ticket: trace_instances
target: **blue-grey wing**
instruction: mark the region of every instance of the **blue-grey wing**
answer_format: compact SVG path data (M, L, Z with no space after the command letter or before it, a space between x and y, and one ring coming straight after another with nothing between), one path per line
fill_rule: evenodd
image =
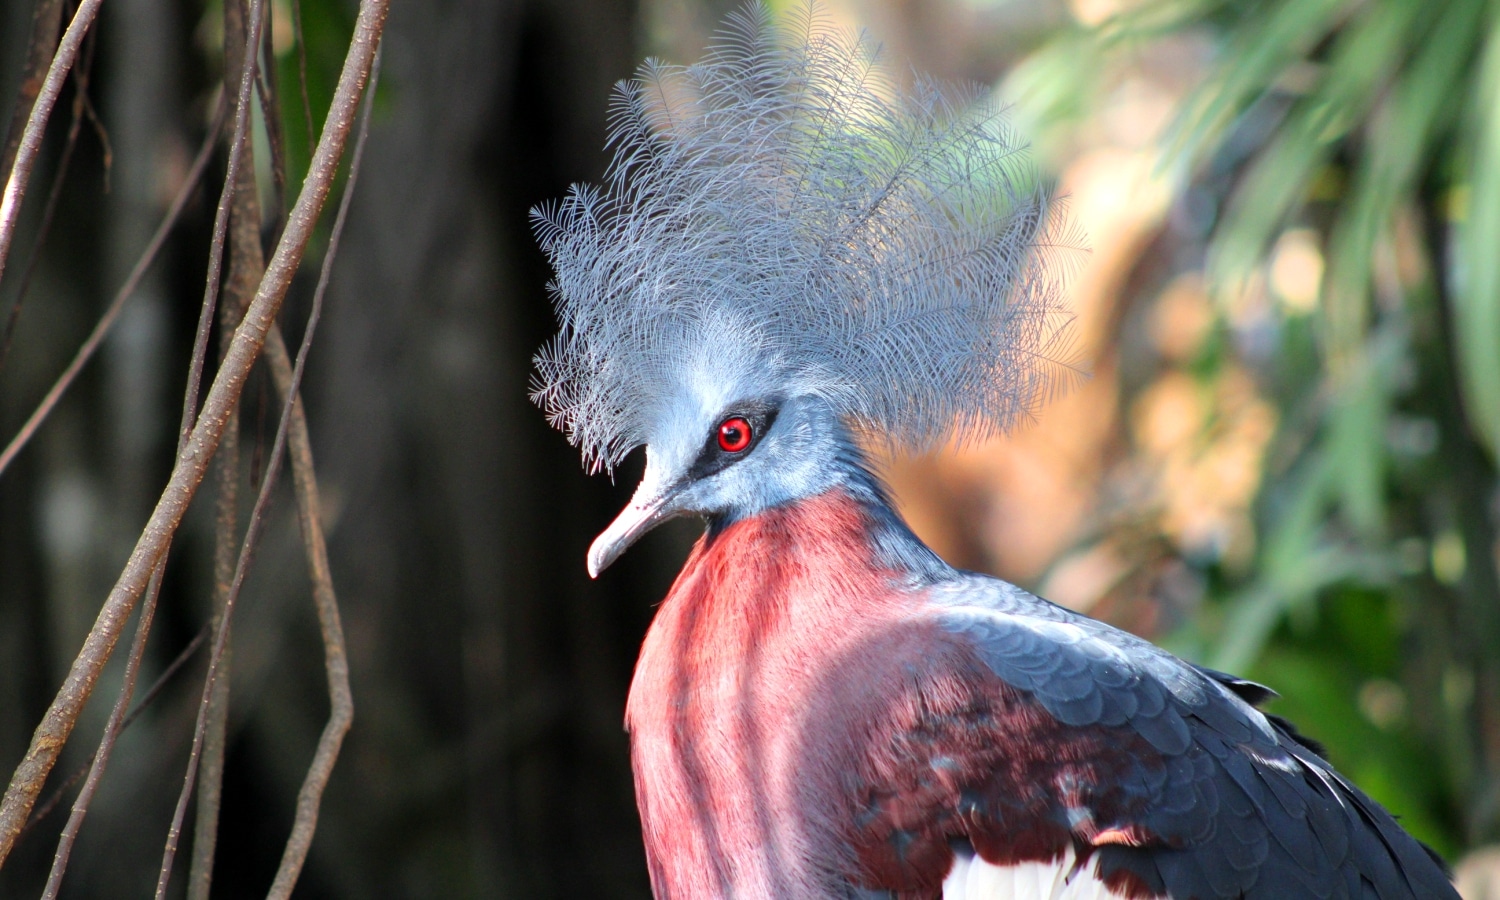
M996 579L969 575L930 588L944 628L964 638L994 676L1028 698L1080 737L1078 747L1119 756L1107 765L1068 771L1109 772L1109 784L1068 783L1054 813L1071 821L1088 820L1091 803L1101 819L1073 832L1097 857L1098 872L1123 884L1174 898L1277 900L1296 897L1458 898L1439 860L1398 826L1390 814L1331 768L1317 747L1278 718L1265 716L1252 705L1273 695L1267 688L1184 662L1145 641L1049 603Z

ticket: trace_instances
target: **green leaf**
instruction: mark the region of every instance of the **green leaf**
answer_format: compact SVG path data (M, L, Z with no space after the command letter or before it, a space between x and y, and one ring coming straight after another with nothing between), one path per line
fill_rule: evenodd
M1283 0L1265 14L1247 15L1223 52L1217 73L1188 100L1171 130L1165 159L1172 165L1195 166L1218 142L1227 128L1251 101L1261 95L1291 61L1300 59L1326 38L1345 12L1345 0Z
M1351 130L1365 118L1379 94L1378 88L1398 66L1419 17L1416 3L1385 3L1371 5L1340 32L1320 83L1294 106L1286 121L1278 128L1269 148L1258 157L1236 194L1220 235L1215 241L1212 277L1220 284L1236 280L1260 262L1271 239L1304 204L1313 175L1322 168Z
M1332 486L1346 521L1359 536L1368 540L1377 540L1384 530L1385 474L1388 457L1386 434L1398 373L1407 354L1407 335L1399 323L1393 321L1377 332L1338 377L1338 390L1328 418L1327 452L1340 463L1332 472Z
M1086 31L1071 29L1060 34L1013 69L999 89L998 94L1014 105L1009 111L1019 131L1024 134L1045 136L1060 130L1060 125L1078 120L1092 112L1103 70L1104 57L1094 44L1095 37Z
M1500 455L1500 16L1495 17L1487 37L1472 113L1474 127L1471 142L1468 216L1462 227L1462 275L1452 296L1460 377L1467 416L1478 438L1485 444L1493 459Z
M1363 342L1368 315L1375 244L1390 226L1396 207L1411 194L1430 157L1446 149L1438 144L1459 109L1453 86L1471 64L1485 0L1451 0L1429 34L1415 36L1416 55L1370 120L1365 152L1360 158L1348 202L1341 207L1329 244L1327 288L1323 321L1329 354L1336 359L1347 354Z

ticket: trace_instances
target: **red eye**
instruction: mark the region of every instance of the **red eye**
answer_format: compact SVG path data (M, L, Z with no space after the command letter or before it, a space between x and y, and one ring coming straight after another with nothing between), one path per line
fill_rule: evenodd
M722 450L732 453L740 452L748 447L752 439L752 429L750 423L743 417L734 416L726 419L718 427L718 443Z

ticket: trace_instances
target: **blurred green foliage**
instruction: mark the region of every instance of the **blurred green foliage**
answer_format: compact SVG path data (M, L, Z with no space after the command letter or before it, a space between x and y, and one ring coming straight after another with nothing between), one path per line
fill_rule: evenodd
M323 2L319 0L300 0L295 11L289 7L284 10L292 20L300 13L299 28L302 40L294 47L279 48L276 63L285 151L287 156L289 189L294 196L311 156L307 122L310 117L313 141L320 132L340 71L353 27L353 9L346 4ZM307 106L303 105L302 88L304 71Z
M336 86L354 24L355 6L329 0L273 0L265 4L267 19L263 56L275 59L271 77L262 76L261 93L275 96L276 127L281 139L277 145L286 169L282 208L289 208L297 196ZM223 0L213 0L203 7L195 29L200 51L216 73L223 68ZM269 129L258 106L255 123L259 151L263 156L271 149ZM389 107L390 79L383 80L378 88L377 107ZM262 182L270 184L270 159L259 159ZM318 225L325 236L329 226L325 220Z
M1106 105L1121 63L1199 47L1206 76L1187 93L1163 138L1160 168L1172 187L1178 217L1194 220L1173 236L1201 250L1173 270L1200 270L1216 303L1220 331L1183 370L1208 385L1231 367L1247 368L1278 413L1278 431L1266 452L1255 510L1254 554L1248 565L1190 559L1208 586L1205 602L1171 640L1178 651L1269 683L1285 695L1275 708L1327 743L1335 763L1401 816L1409 829L1448 855L1500 836L1500 595L1496 455L1500 445L1500 4L1478 0L1150 0L1126 5L1093 26L1069 25L1016 71L1011 88L1044 144ZM1313 247L1321 266L1316 295L1303 307L1277 296L1272 267L1289 237Z

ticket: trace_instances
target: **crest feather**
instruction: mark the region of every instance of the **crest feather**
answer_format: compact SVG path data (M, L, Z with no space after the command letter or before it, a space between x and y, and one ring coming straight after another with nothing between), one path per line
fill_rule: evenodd
M763 396L820 394L858 429L902 448L925 450L953 435L990 437L1028 415L1069 372L1059 255L1077 246L1052 196L997 110L976 92L917 78L912 89L898 90L868 38L826 28L811 4L779 21L759 3L732 14L700 63L684 68L648 59L633 78L616 86L608 143L614 154L603 187L575 186L563 200L533 210L536 233L555 270L551 290L561 330L537 356L533 396L594 469L609 469L649 437L651 428L695 374L689 361L720 358Z

